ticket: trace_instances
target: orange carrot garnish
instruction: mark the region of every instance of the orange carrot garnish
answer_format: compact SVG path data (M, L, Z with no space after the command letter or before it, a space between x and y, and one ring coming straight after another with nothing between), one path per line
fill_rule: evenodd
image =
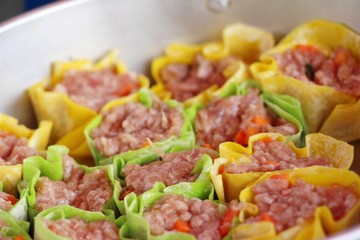
M339 50L334 57L334 62L336 66L340 66L339 65L346 62L348 58L348 56L345 50Z
M133 89L137 87L137 84L135 83L126 83L122 85L120 89L116 92L116 95L121 96L125 96L129 95L132 91Z
M264 212L260 214L260 221L265 221L274 222L274 221L270 215L265 212Z
M178 231L180 232L189 233L191 231L191 227L190 227L189 223L181 220L177 220L174 225L173 228Z
M275 161L268 160L264 163L269 165L271 165L269 164L276 166L280 165L279 164L279 163Z
M268 124L270 124L270 120L267 118L259 115L255 115L252 120L252 122L262 127Z

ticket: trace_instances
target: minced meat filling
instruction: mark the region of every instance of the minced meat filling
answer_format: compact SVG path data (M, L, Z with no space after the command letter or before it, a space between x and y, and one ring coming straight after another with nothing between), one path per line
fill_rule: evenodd
M249 137L257 133L264 132L278 132L287 135L291 135L297 133L297 127L293 124L288 122L284 119L278 117L264 106L263 100L259 96L259 91L251 88L245 96L233 96L223 99L216 100L198 112L195 122L195 128L197 143L200 146L209 146L215 149L218 149L219 144L228 141L234 141L246 146Z
M328 158L317 156L302 158L298 158L295 153L286 143L278 141L271 141L269 142L260 140L255 142L253 146L253 153L249 155L252 162L239 164L235 163L227 164L224 168L224 172L234 174L238 173L255 172L259 172L276 171L286 169L303 168L317 165L320 166L334 167L331 163Z
M132 73L118 74L115 68L111 68L107 69L94 71L76 71L74 70L66 72L61 82L55 86L54 91L57 92L64 92L75 102L79 104L92 109L97 112L108 102L120 97L126 96L137 91L140 87L140 85L136 75Z
M107 175L107 171L104 169L98 169L90 173L86 173L83 169L76 165L74 160L65 154L63 157L63 162L64 174L63 181L55 181L51 180L47 177L40 177L36 185L36 204L35 208L40 211L47 209L47 208L59 205L71 205L78 208L90 211L100 211L106 202L109 201L113 193L113 188Z
M314 47L306 45L299 45L292 49L288 50L282 54L274 55L281 71L285 74L289 76L303 81L331 87L335 89L354 96L356 97L360 97L360 64L347 49L340 47L335 48L328 58L324 54Z
M180 107L171 107L155 98L151 108L148 108L141 104L132 102L111 109L103 115L103 119L99 127L95 128L91 133L94 145L100 151L102 155L106 157L131 150L140 148L148 144L148 140L155 142L161 141L173 136L179 136L183 125L183 117Z
M152 205L145 208L143 216L149 223L152 236L153 235L160 235L170 231L178 231L193 234L198 240L215 240L220 239L225 236L226 232L223 232L223 224L231 223L231 221L224 221L224 215L227 213L219 211L219 206L209 200L202 200L195 198L189 199L181 195L166 194ZM244 205L233 200L228 206L227 209L238 213ZM235 218L237 214L233 214Z
M125 177L126 187L126 192L134 191L138 195L152 188L155 182L163 182L167 186L173 185L182 182L193 182L198 176L198 174L193 174L192 171L200 158L204 154L209 154L213 159L217 157L217 154L213 150L197 148L192 150L180 152L165 154L162 156L162 160L155 161L145 165L131 164L124 167L122 171Z
M27 140L24 138L19 138L14 135L10 133L6 132L0 130L0 166L22 164L24 159L30 156L37 155L37 150L31 147L27 147Z
M204 58L202 55L198 54L194 59L193 63L190 65L178 63L173 63L166 66L161 70L160 75L164 83L166 89L170 91L173 99L180 101L185 101L185 100L195 96L208 88L213 85L218 85L216 86L221 87L227 80L223 74L223 72L228 66L237 60L233 57L229 57L216 61L210 61Z
M342 186L337 184L333 184L329 186L315 186L298 179L295 184L291 185L286 175L276 175L251 188L254 194L254 203L259 207L259 215L246 220L246 223L261 221L270 221L274 223L277 233L296 225L304 223L312 218L317 207L324 206L328 206L335 220L341 219L359 200L359 196L357 196L354 190L354 186Z
M113 222L107 220L88 222L88 223L80 219L74 218L69 219L65 219L53 220L51 221L46 219L42 219L43 223L46 224L47 228L56 234L73 240L84 239L103 239L116 240L120 238L118 232L119 230Z

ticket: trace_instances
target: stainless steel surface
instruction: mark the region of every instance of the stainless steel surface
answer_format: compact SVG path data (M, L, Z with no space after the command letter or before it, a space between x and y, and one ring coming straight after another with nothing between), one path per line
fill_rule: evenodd
M34 117L25 91L32 84L48 76L50 71L50 63L54 61L67 60L71 58L97 58L111 48L118 48L129 69L142 72L148 73L149 61L155 56L159 55L167 44L174 42L196 43L205 40L219 39L223 27L231 23L238 22L246 23L266 29L274 33L277 37L281 37L296 25L312 19L321 18L345 23L354 29L360 32L360 0L354 0L341 1L337 0L251 0L214 1L222 6L226 6L219 11L206 0L74 0L54 4L40 10L31 12L0 25L0 112L4 112L19 118L21 122L34 127ZM354 167L359 173L360 167L360 146L358 142ZM360 236L357 231L354 236L348 235L335 239L356 239Z

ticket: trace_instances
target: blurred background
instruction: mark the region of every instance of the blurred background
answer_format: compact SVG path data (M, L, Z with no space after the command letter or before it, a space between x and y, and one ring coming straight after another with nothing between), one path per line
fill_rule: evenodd
M0 23L20 14L27 11L41 6L51 2L54 2L56 0L0 0Z

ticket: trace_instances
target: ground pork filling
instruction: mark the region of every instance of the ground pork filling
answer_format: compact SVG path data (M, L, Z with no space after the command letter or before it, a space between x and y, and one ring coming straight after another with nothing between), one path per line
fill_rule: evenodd
M132 102L111 109L103 115L103 119L99 127L95 128L91 133L91 135L95 148L99 150L102 155L106 157L131 150L137 149L146 146L149 141L156 142L164 140L172 136L179 136L183 125L183 117L180 107L170 107L166 104L154 98L153 103L151 108L148 108L141 104Z
M220 239L225 236L230 229L230 226L233 218L229 221L223 217L229 212L233 212L238 213L243 206L243 203L232 201L227 207L227 211L219 211L219 206L216 204L208 200L202 200L195 198L189 199L181 195L166 194L152 205L145 208L143 216L150 224L150 230L152 235L160 235L167 232L176 231L193 234L198 239L205 239L210 240ZM226 226L227 232L223 232L224 223ZM234 218L237 214L233 214ZM225 218L228 219L229 215Z
M218 149L219 144L228 141L235 141L245 146L247 145L249 136L262 132L278 132L284 135L292 135L297 133L297 127L293 124L286 121L285 119L277 117L274 113L264 106L263 100L259 96L259 90L252 89L248 91L247 96L233 96L223 99L216 100L203 109L198 112L195 122L195 128L197 143L197 145Z
M30 156L37 155L37 153L36 149L27 146L27 140L24 138L19 138L16 136L10 133L6 132L0 130L0 166L22 164L23 160L28 157Z
M124 194L128 194L130 192L134 192L138 195L152 188L155 182L162 182L167 186L173 185L182 182L191 182L195 181L199 174L191 173L200 158L204 154L209 154L214 160L218 155L216 152L205 148L197 148L192 150L167 154L162 155L162 160L155 161L145 165L131 164L124 167L122 171L125 177L126 186ZM121 197L124 197L123 193Z
M354 96L356 97L360 97L360 65L348 50L341 47L336 47L328 58L324 54L314 47L305 45L299 45L292 49L291 49L282 54L274 55L281 71L285 74L289 76L303 81L331 87L335 89Z
M106 169L98 169L90 173L85 173L85 171L77 165L73 159L66 155L63 155L63 164L64 172L63 181L55 181L51 180L47 177L40 177L36 185L36 204L35 208L40 211L47 209L47 208L59 205L70 205L82 209L90 211L100 211L106 202L109 201L113 193L113 187L108 177Z
M228 66L237 60L233 57L229 57L216 61L210 61L205 59L202 55L198 54L194 59L193 63L189 65L185 64L177 63L173 63L166 66L161 70L160 75L164 83L166 89L170 91L173 99L180 101L185 101L185 100L195 96L208 88L213 85L218 85L216 86L221 87L227 80L223 74L223 72Z
M70 239L76 240L95 239L104 239L115 240L119 239L118 234L119 230L116 225L112 222L107 220L103 220L90 222L86 222L80 219L74 218L69 219L65 219L53 220L51 221L46 219L42 219L43 223L47 226L47 228L58 235L66 237Z
M274 223L277 232L283 231L293 226L304 223L312 218L317 207L322 206L328 206L335 220L339 220L348 213L353 206L359 201L359 196L355 193L355 189L353 185L348 186L344 186L337 184L333 184L329 186L315 186L298 179L295 184L291 185L286 175L276 175L252 188L254 195L254 203L259 207L259 215L248 219L245 223L250 223L260 221L270 221Z
M74 70L66 72L61 82L55 86L54 91L66 93L74 102L92 109L97 112L108 102L117 98L125 96L137 91L140 87L140 85L136 75L132 73L118 74L115 67L109 69L94 71L76 71Z
M223 171L227 173L234 174L250 172L261 172L276 171L286 169L302 168L312 166L321 166L334 167L330 160L325 157L317 156L302 158L298 158L293 150L284 142L276 141L265 139L266 141L261 140L254 142L253 147L253 154L248 155L252 161L248 163L240 163L242 164L233 163L225 165Z
M17 203L18 199L14 196L1 191L0 192L0 209L4 211L8 211L11 208Z

